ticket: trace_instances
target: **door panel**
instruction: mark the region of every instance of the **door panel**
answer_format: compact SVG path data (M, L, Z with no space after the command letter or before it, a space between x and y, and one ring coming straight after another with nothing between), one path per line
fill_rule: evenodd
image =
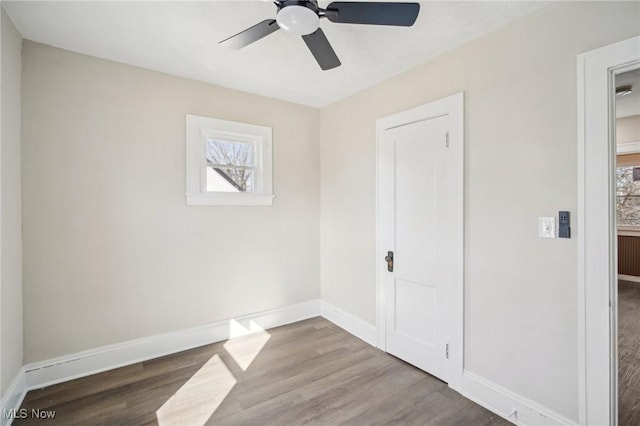
M436 220L434 204L430 201L435 197L436 183L436 170L432 167L426 167L425 159L433 159L436 155L436 144L426 143L417 135L412 135L426 127L426 122L410 125L389 131L389 135L393 140L395 151L395 233L396 251L404 256L416 259L433 259L435 252L434 244L435 230L431 227L422 225L432 223ZM416 187L420 187L420 196L416 196Z
M384 167L380 167L380 178L387 188L380 191L380 211L383 222L382 232L386 234L384 240L393 245L385 250L394 250L394 272L386 273L383 280L386 294L386 351L446 381L446 351L447 319L446 315L447 293L445 274L448 252L446 215L450 207L447 195L447 154L446 137L449 119L447 115L436 118L415 122L385 131L381 139L381 154Z
M396 307L401 307L404 309L395 309L395 315L393 327L395 332L403 335L409 338L414 339L423 344L435 347L436 342L435 327L435 315L436 291L433 286L425 285L400 279L396 279L394 283L395 289L395 301Z

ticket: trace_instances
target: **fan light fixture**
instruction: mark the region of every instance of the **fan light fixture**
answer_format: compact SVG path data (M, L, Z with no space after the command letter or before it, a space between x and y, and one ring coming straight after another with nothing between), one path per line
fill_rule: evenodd
M630 85L623 85L625 86L620 86L616 88L616 96L624 96L631 93L632 91L632 86Z
M329 4L326 9L320 8L317 0L272 0L277 8L276 19L266 19L220 42L221 46L236 50L243 48L281 29L287 32L301 37L316 61L322 70L328 70L338 67L341 63L319 24L320 19L324 18L333 23L344 24L358 24L409 27L414 24L418 16L420 9L420 3L405 3L376 1L372 2L360 1L336 1Z
M276 17L277 24L281 28L292 34L300 36L307 35L315 32L319 27L319 21L320 19L317 13L311 9L307 7L299 5L290 5L279 10Z

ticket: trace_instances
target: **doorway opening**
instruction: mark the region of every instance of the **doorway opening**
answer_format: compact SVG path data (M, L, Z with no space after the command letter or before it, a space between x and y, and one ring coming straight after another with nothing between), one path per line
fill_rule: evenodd
M615 286L617 303L617 365L618 425L623 426L640 424L640 336L640 141L640 68L615 75L615 139L616 145L615 192L617 255L617 285Z

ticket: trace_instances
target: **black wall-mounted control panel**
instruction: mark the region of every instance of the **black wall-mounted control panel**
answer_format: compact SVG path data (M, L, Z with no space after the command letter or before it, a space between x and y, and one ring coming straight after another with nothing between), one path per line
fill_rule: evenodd
M571 238L570 217L569 211L559 211L559 223L558 238Z

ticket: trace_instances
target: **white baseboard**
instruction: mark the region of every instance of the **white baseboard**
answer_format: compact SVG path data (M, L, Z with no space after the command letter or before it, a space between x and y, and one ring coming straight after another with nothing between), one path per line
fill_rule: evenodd
M568 426L577 425L576 421L567 418L537 403L510 391L473 373L466 370L463 373L463 396L471 400L517 425L530 426Z
M375 347L377 340L376 327L323 301L317 299L277 309L227 320L195 328L138 339L26 365L16 378L2 401L3 409L18 409L27 391L78 378L228 339L237 335L256 330L256 324L259 329L267 329L314 317L320 315L346 331ZM468 371L463 371L463 396L518 425L547 426L576 425L577 423L538 404ZM2 418L0 426L10 425L11 420Z
M27 391L25 370L23 366L18 373L7 390L1 401L0 414L0 426L10 426L13 420L11 416L6 414L10 412L16 412L21 405Z
M377 337L377 331L376 327L371 325L352 315L340 310L334 306L324 301L321 301L321 315L325 318L351 334L359 338L372 346L376 347Z
M619 280L623 280L638 283L640 283L640 277L635 276L625 275L619 274L618 277Z
M255 325L263 329L271 328L299 321L320 315L320 301L316 299L277 309L221 321L207 325L185 330L147 337L93 349L26 365L26 390L36 389L113 369L228 339L237 335L239 328L241 335L243 329L255 331ZM232 337L231 328L235 331Z

